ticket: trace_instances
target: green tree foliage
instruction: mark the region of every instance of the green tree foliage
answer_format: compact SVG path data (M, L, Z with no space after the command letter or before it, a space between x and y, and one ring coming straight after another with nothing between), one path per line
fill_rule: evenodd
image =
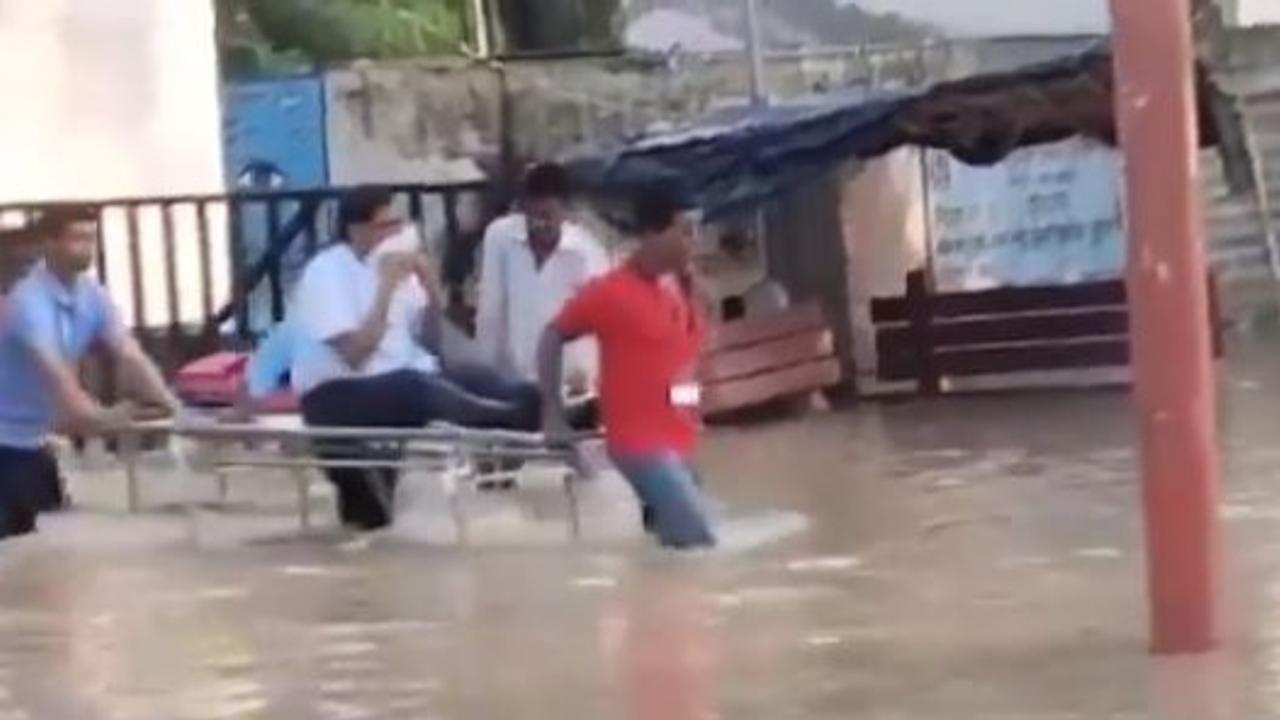
M363 59L386 59L446 55L473 55L474 25L472 0L216 0L219 24L219 37L224 69L229 75L266 74L305 70L331 63ZM621 0L484 0L491 13L500 53L531 53L561 50L603 50L615 47L621 30Z
M442 55L473 55L472 0L215 0L219 19L219 37L224 69L230 75L294 72L363 58L386 59ZM512 54L572 50L598 51L616 48L624 19L623 6L633 15L655 7L673 7L704 12L718 18L740 19L744 0L607 0L484 0L492 15L499 52ZM836 0L761 0L762 8L823 44L841 45L918 40L931 34L930 28L892 14L875 14Z
M225 69L232 74L257 73L298 69L365 58L380 59L471 53L467 0L217 0L220 39Z
M502 52L511 54L574 50L579 51L603 51L617 48L624 19L620 0L491 0L490 5L494 12L502 42Z

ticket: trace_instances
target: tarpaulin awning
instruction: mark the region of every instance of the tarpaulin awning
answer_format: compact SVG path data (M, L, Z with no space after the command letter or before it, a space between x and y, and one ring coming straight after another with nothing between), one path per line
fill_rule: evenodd
M602 199L624 197L636 188L662 182L682 188L710 218L746 209L788 192L798 184L825 174L848 162L875 158L903 145L944 149L966 163L982 165L997 163L1017 148L1083 136L1113 144L1115 140L1110 50L1103 44L1084 53L1007 72L969 77L913 91L846 90L766 107L738 108L709 117L686 129L638 140L619 149L573 160L569 165L585 188ZM1203 146L1217 145L1222 124L1231 117L1220 108L1230 103L1203 68L1197 68ZM1228 175L1247 178L1247 171L1231 172L1243 164L1228 162Z

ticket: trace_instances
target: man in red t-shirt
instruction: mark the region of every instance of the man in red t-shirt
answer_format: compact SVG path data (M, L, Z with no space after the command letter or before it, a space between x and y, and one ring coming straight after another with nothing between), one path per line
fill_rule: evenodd
M544 429L551 438L567 430L562 393L562 349L565 343L590 335L598 339L601 355L601 401L608 448L613 461L633 487L644 509L647 527L667 547L686 549L715 545L699 483L690 462L698 436L696 368L705 329L692 296L691 248L695 225L687 206L674 195L660 189L643 194L636 202L635 217L641 246L625 265L587 285L565 307L543 336L539 356L540 377L544 398Z

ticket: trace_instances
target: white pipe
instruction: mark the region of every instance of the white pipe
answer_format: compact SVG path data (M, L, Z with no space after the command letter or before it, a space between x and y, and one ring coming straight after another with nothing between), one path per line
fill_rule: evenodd
M758 0L744 0L746 4L747 38L747 46L750 64L751 97L753 104L761 105L768 104L768 92L766 86L764 52L759 13Z
M492 55L489 14L486 0L472 0L472 12L474 19L475 36L474 40L477 59L482 60L489 60Z

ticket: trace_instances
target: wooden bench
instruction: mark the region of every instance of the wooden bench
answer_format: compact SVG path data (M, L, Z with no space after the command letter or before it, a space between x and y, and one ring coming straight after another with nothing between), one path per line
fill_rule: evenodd
M877 376L883 382L915 381L921 394L941 393L942 378L1010 374L1033 371L1066 370L1128 366L1130 359L1129 316L1125 283L1120 280L1073 285L1008 288L974 292L931 294L923 270L907 274L905 296L874 299L870 310L876 328ZM1210 274L1211 323L1215 355L1221 356L1223 346L1216 282Z
M734 412L759 407L778 400L803 396L839 385L842 378L841 366L835 352L833 335L819 304L813 303L782 311L725 323L714 327L700 366L700 382L702 386L702 411L705 418L714 419Z

